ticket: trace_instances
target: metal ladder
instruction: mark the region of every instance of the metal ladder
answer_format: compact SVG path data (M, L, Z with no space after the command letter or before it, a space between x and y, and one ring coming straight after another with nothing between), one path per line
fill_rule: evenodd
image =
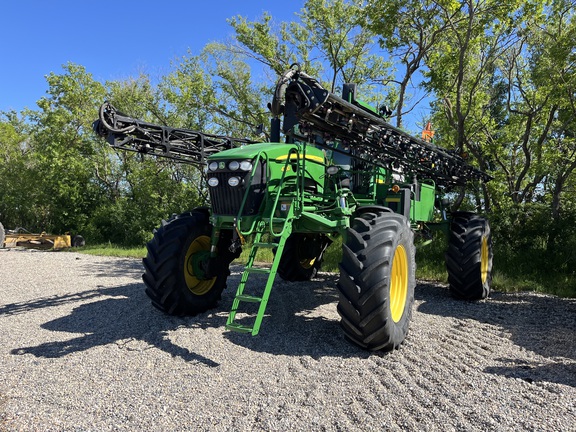
M299 155L298 149L291 149L287 156L280 182L273 196L267 215L256 222L254 241L244 270L242 274L226 325L228 330L244 333L249 333L253 336L258 334L266 308L267 304L283 252L285 244L292 231L292 223L299 210L295 210L297 203L302 201L302 191L297 189L296 194L288 198L290 202L289 209L283 217L274 217L285 182L285 178L292 156L296 155L298 170L304 173L303 160ZM253 274L264 274L268 275L264 290L259 294L253 293L247 294L245 290L249 276ZM254 267L254 263L257 253L260 248L276 249L272 263L269 268ZM237 321L236 316L239 311L241 303L259 304L256 314L249 314L241 319L253 320L252 325L246 325ZM269 241L265 243L262 239L264 234L269 234ZM239 214L241 215L245 202L243 202ZM276 231L275 227L281 227L280 231ZM242 232L249 235L252 229L247 232ZM278 239L278 243L274 242L274 238Z
M274 218L272 213L271 217L262 219L258 224L255 234L254 242L251 249L247 263L243 272L241 278L226 325L228 330L244 333L250 333L254 336L258 334L265 312L267 304L281 258L286 241L290 235L292 230L293 206L291 206L285 218ZM264 289L260 294L256 293L245 293L246 284L251 274L264 274L268 275ZM260 248L277 248L271 266L267 268L255 267L254 262L257 253ZM236 315L240 308L240 303L254 303L259 304L256 314L252 314L242 318L243 319L253 320L252 325L246 325L236 321ZM267 233L268 227L272 238L267 242L262 241L263 235ZM282 225L282 230L276 233L273 228L275 226ZM278 243L271 241L274 237L279 238Z

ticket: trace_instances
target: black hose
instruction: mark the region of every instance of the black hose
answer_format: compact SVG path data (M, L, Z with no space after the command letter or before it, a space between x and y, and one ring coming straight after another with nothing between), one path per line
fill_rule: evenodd
M117 111L115 107L108 102L104 102L101 106L99 110L99 118L103 126L108 130L115 133L129 133L135 130L136 126L132 125L122 128L116 128L108 122L106 117L113 118Z

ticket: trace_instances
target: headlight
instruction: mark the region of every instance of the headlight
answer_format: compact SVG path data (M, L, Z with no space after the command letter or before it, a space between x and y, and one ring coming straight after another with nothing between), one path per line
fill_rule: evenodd
M329 175L333 175L337 174L340 170L340 169L338 166L332 165L326 168L328 169L326 170Z
M208 185L212 187L214 187L218 185L219 184L219 180L217 178L213 177L208 179Z
M240 166L239 162L237 161L232 161L228 164L228 168L233 171L237 171Z
M218 168L218 162L211 162L208 167L210 171L216 171Z
M230 177L228 180L228 182L229 186L234 187L238 186L240 182L240 178L238 177Z
M240 164L240 169L243 171L251 171L253 167L252 162L250 161L242 161Z

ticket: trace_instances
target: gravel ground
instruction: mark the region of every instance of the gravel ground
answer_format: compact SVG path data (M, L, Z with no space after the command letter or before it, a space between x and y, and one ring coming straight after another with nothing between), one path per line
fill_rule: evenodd
M166 316L153 309L143 291L141 261L67 253L0 249L0 430L53 431L291 430L366 431L372 430L503 431L576 431L576 301L531 293L511 294L495 293L489 301L470 303L453 300L444 286L420 283L417 288L414 315L408 339L399 351L387 354L363 352L345 341L338 325L336 274L323 273L312 283L287 283L277 279L259 337L252 337L224 331L224 325L242 267L234 267L219 311L185 319Z

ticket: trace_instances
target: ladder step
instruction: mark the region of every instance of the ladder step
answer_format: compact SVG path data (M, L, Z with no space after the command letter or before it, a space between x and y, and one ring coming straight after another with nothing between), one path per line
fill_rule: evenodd
M226 324L226 328L229 330L235 331L241 333L251 333L253 329L252 327L243 325L236 323L228 323L230 324Z
M240 294L241 295L236 295L236 297L235 298L240 301L256 303L260 303L262 300L262 298L260 297L250 295Z
M255 247L272 248L278 247L278 243L257 242L256 242L252 245Z
M245 268L244 272L245 271L250 273L261 274L269 274L271 273L271 269L269 268L261 268L251 267L249 268Z

